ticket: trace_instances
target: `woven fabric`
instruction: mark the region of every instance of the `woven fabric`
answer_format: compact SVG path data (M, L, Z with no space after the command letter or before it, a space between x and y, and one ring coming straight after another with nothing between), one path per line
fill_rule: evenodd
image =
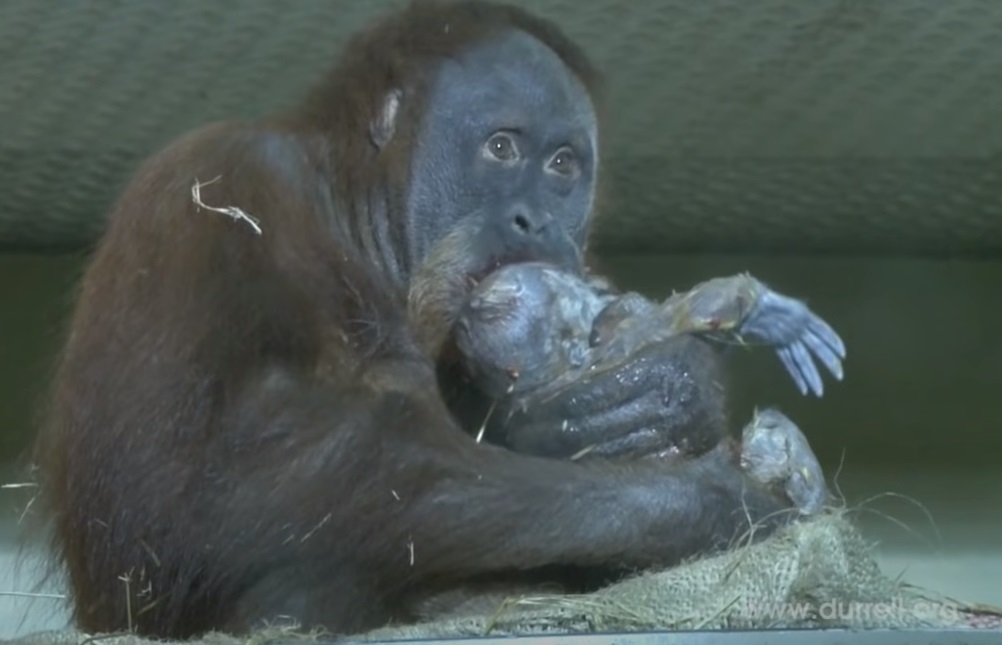
M834 512L795 524L756 545L738 547L717 556L701 559L664 571L643 574L586 595L483 596L418 625L386 627L348 638L352 641L394 641L524 635L727 629L732 630L791 628L906 629L1002 629L1002 620L996 610L969 606L928 595L883 576L871 555L871 548L842 513ZM10 645L86 645L89 636L76 632L44 632L17 639ZM274 632L241 639L215 635L190 642L202 645L253 645L276 640L290 642L303 637L293 630L283 636ZM127 635L100 641L109 645L151 645L150 641Z
M613 180L610 207L598 241L608 250L740 250L992 253L1002 249L1002 22L1002 4L996 0L756 0L630 0L523 0L515 2L556 20L588 49L608 77L613 120L606 134L605 160ZM400 0L302 2L294 0L4 0L0 8L0 247L21 249L78 246L94 239L107 209L139 161L176 135L212 119L258 116L294 102L336 57L347 35Z

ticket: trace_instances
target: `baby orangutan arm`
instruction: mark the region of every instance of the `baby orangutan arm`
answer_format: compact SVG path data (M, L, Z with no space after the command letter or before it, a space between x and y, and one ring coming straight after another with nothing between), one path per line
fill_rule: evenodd
M656 311L645 310L640 295L627 294L600 314L593 328L592 341L601 347L597 351L599 356L628 355L639 345L672 335L695 333L714 335L736 335L738 339L758 341L772 347L802 394L812 393L819 397L823 395L823 383L816 359L839 381L843 376L842 361L846 355L843 341L827 322L811 311L803 302L776 292L748 274L709 279L688 291L671 296Z

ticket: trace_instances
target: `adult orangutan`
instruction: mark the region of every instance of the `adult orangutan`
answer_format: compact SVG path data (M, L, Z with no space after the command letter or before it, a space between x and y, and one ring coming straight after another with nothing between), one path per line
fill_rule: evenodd
M429 589L526 572L643 568L723 547L756 522L761 536L785 521L789 502L753 482L725 451L711 450L679 463L577 463L475 442L463 382L451 379L449 327L474 281L511 262L533 260L582 271L600 160L595 74L586 57L553 26L507 6L424 1L389 17L351 41L342 59L300 106L269 120L212 124L180 138L143 164L118 201L83 279L37 452L41 484L54 518L55 546L68 572L77 625L87 631L133 630L162 637L186 637L209 629L243 631L283 615L342 634L411 618L408 608ZM568 425L613 437L657 426L717 439L727 432L717 352L697 336L685 335L647 346L618 363L590 373L558 396L528 401L527 422L540 432L562 433ZM417 285L415 277L427 262L453 269L452 281ZM756 322L769 328L769 309Z

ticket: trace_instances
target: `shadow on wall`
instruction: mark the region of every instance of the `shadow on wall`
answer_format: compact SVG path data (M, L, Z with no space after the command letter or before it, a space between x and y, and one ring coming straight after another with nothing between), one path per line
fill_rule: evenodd
M17 459L21 459L33 433L37 416L61 341L61 332L72 306L75 286L82 264L81 257L74 255L0 255L0 369L0 468Z

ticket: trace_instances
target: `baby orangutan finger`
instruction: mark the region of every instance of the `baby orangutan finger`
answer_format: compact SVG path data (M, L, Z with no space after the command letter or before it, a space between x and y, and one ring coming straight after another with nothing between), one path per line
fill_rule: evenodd
M790 346L785 346L777 349L776 353L788 373L792 378L799 392L803 395L807 395L809 388L807 380L801 372L799 364L796 359Z
M843 341L834 329L823 319L815 314L811 313L811 318L807 329L808 334L817 339L820 343L829 348L832 353L840 359L845 359L846 355L846 349Z
M804 342L810 350L822 363L833 376L837 380L841 381L843 377L843 372L842 363L839 356L830 344L823 339L818 337L813 330L809 330L803 339Z
M823 381L812 356L802 342L798 341L791 344L791 349L794 359L798 366L801 374L804 378L810 392L819 397L823 396L824 386Z

